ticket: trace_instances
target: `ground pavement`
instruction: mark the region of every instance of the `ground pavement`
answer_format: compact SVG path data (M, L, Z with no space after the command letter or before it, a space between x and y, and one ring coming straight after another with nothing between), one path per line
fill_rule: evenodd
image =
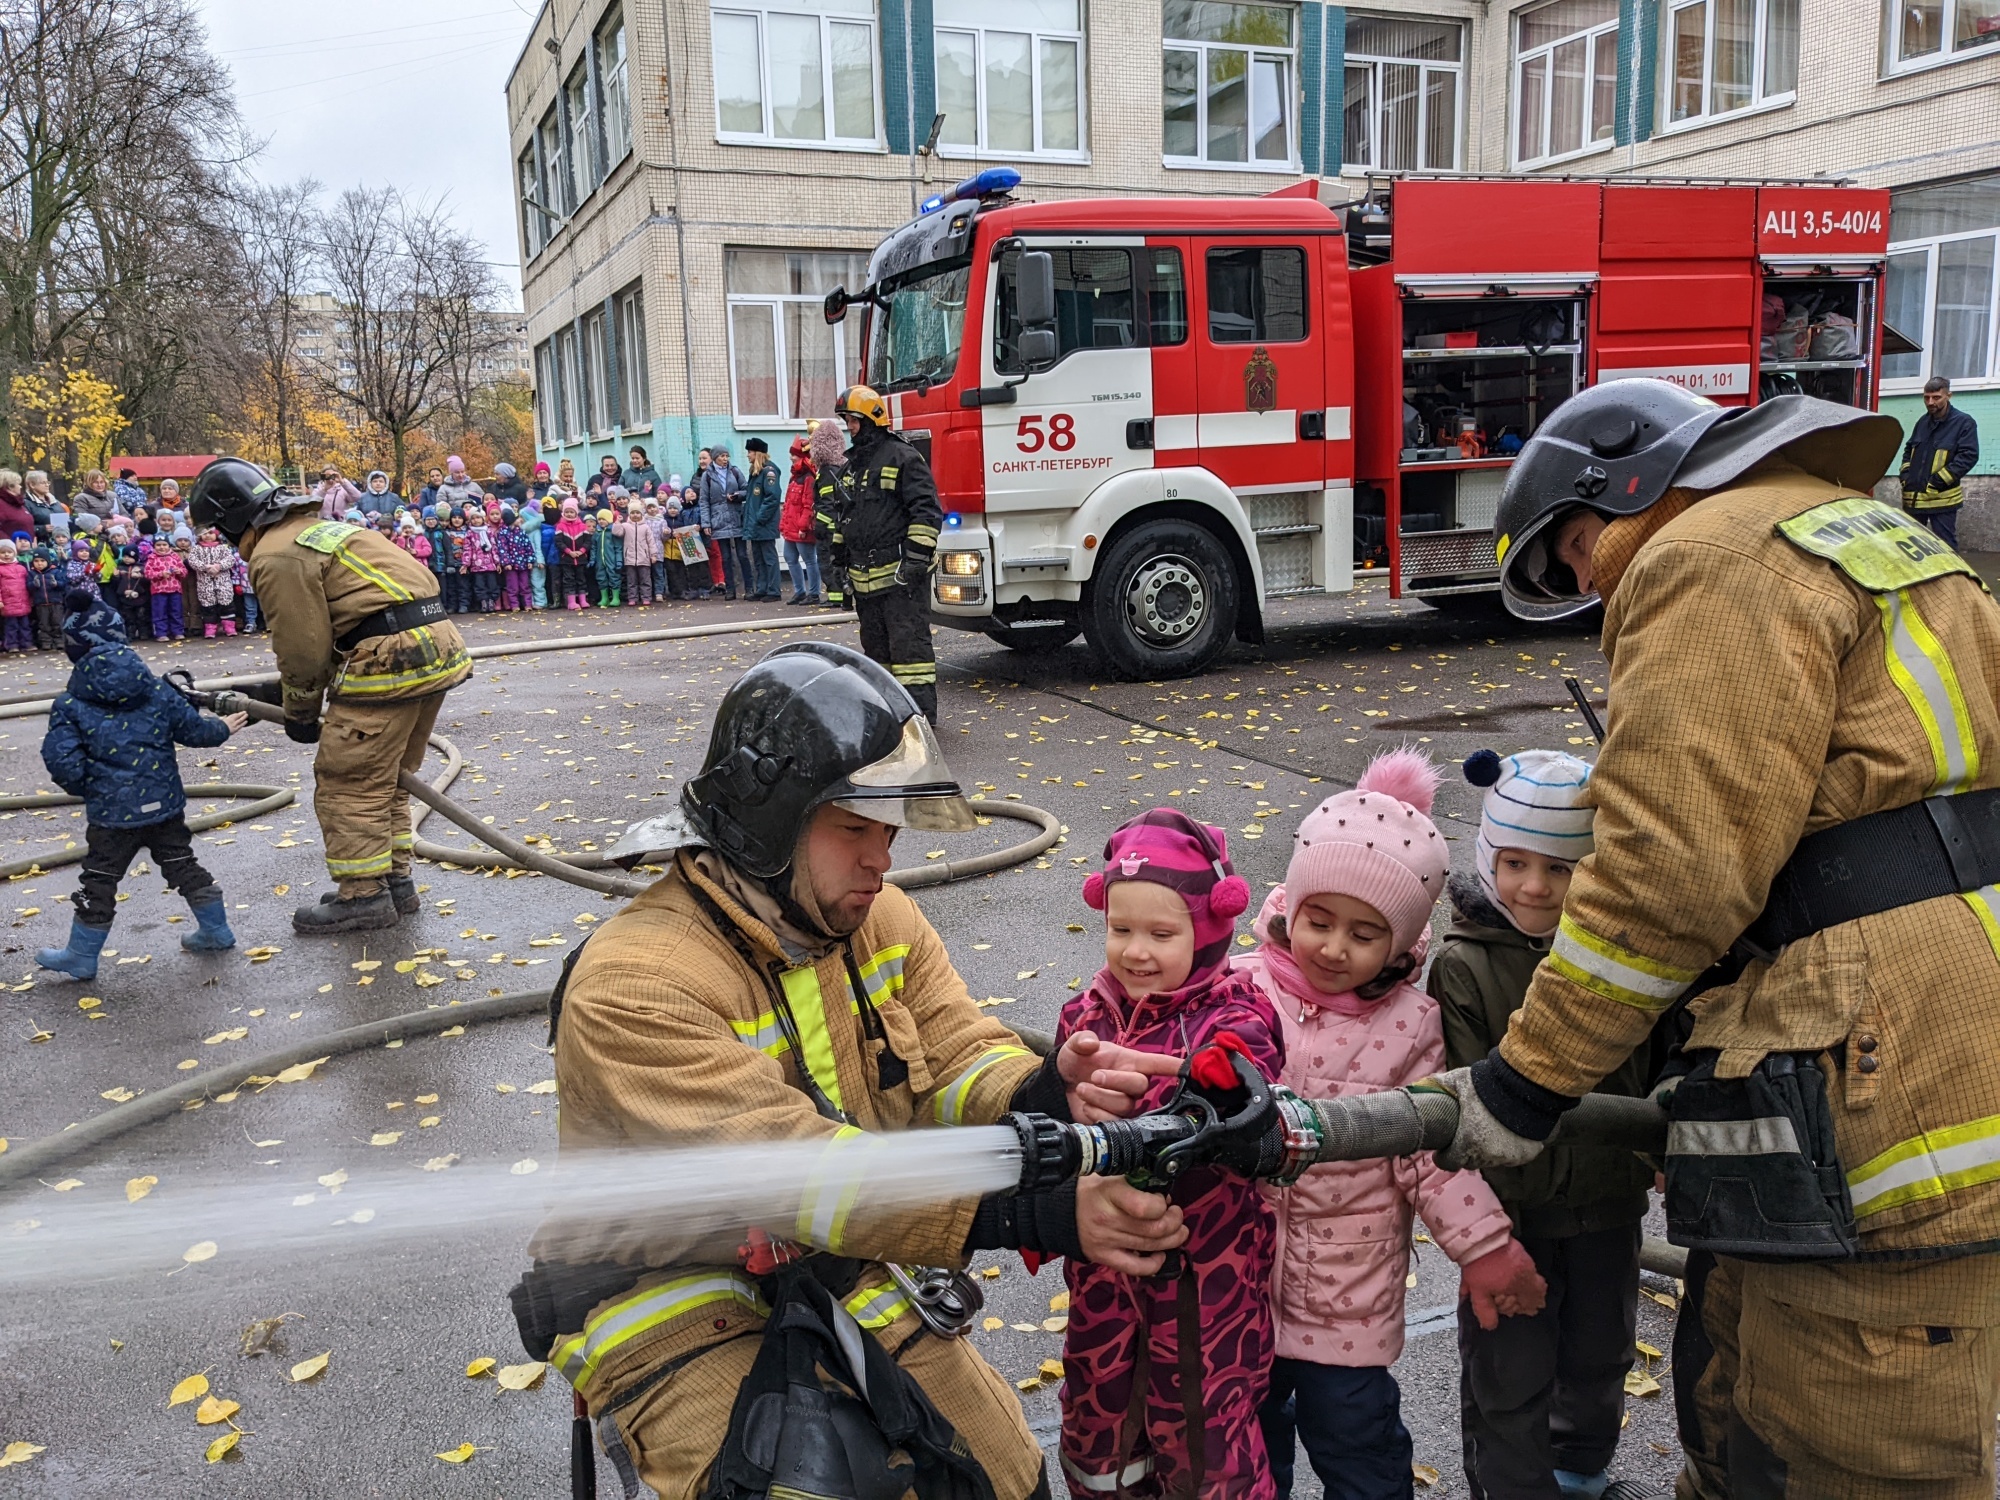
M0 1441L42 1448L6 1474L6 1492L37 1496L549 1496L567 1493L568 1392L553 1374L526 1392L464 1374L474 1360L522 1361L504 1293L524 1264L521 1234L469 1227L381 1252L321 1179L343 1172L452 1172L555 1155L555 1101L542 1025L522 1019L335 1058L298 1083L243 1088L89 1153L43 1180L0 1191L0 1266L36 1265L32 1284L11 1283L0 1341ZM1002 1018L1044 1028L1101 962L1101 943L1078 887L1111 827L1150 805L1175 805L1226 828L1237 864L1259 894L1280 878L1296 821L1382 749L1410 741L1451 762L1479 747L1585 746L1561 677L1573 671L1601 697L1604 666L1587 629L1528 629L1487 613L1452 617L1367 587L1350 598L1277 604L1267 644L1194 681L1116 684L1097 673L1082 645L1030 661L975 637L940 632L942 741L959 777L990 800L1016 796L1058 814L1069 838L1032 865L919 895L971 986ZM186 777L301 785L299 805L197 837L196 849L225 887L240 949L216 958L181 953L186 908L151 877L130 877L98 980L81 986L37 975L32 951L66 933L74 869L13 881L0 908L0 1133L19 1147L198 1068L383 1015L548 984L562 954L617 902L549 880L418 867L425 908L395 931L308 942L290 932L291 907L328 889L310 806L309 750L256 726L217 750L184 753ZM784 639L853 635L769 608L787 631L485 660L439 720L469 758L454 794L510 830L585 850L666 804L700 761L715 704L742 669ZM142 1218L211 1181L258 1185L339 1234L308 1254L270 1255L232 1248L229 1222L213 1225L214 1258L185 1265L172 1253L138 1277L105 1281L86 1257L39 1267L24 1223L99 1204ZM1421 1241L1408 1302L1413 1337L1397 1372L1431 1495L1461 1495L1452 1314L1456 1272ZM974 1339L1023 1392L1030 1421L1052 1443L1057 1394L1039 1372L1060 1354L1058 1273L982 1255L990 1322ZM474 644L752 617L750 607L715 604L473 621ZM1614 1473L1665 1483L1677 1464L1667 1399L1636 1396ZM209 676L270 665L264 640L141 647L149 661ZM0 794L44 789L39 720L0 721ZM198 1425L193 1403L168 1407L175 1383L199 1371L245 1432L232 1455L210 1465L203 1450L228 1424ZM0 814L0 860L79 838L80 814ZM899 862L1013 842L1023 827L999 820L974 835L904 835ZM1440 819L1460 867L1470 867L1478 797L1454 776L1439 796ZM54 690L67 666L48 655L0 661L0 699ZM1640 1338L1667 1349L1673 1312L1643 1299ZM243 1354L246 1328L281 1316L267 1353ZM295 1384L291 1368L324 1352L326 1369ZM469 1442L477 1451L456 1467L435 1457ZM128 1181L159 1181L127 1206ZM463 842L436 818L427 837Z

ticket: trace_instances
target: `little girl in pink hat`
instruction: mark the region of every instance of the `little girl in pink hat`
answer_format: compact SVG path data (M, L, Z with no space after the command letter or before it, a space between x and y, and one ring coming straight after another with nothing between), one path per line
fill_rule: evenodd
M1412 1439L1400 1416L1400 1391L1388 1368L1401 1353L1413 1210L1421 1214L1436 1244L1460 1266L1460 1287L1483 1327L1496 1326L1499 1315L1539 1311L1545 1288L1498 1200L1477 1172L1444 1172L1426 1152L1411 1158L1318 1165L1289 1189L1263 1189L1277 1213L1278 1250L1271 1285L1277 1354L1260 1416L1279 1496L1289 1496L1298 1441L1330 1494L1386 1500L1411 1494ZM1271 893L1254 925L1263 945L1237 962L1271 1000L1282 1019L1287 1061L1281 1081L1303 1097L1328 1098L1397 1088L1434 1075L1444 1067L1445 1046L1438 1004L1412 983L1422 966L1431 911L1445 887L1450 854L1429 815L1440 774L1426 756L1406 748L1380 756L1366 768L1354 791L1331 796L1301 822L1284 885Z

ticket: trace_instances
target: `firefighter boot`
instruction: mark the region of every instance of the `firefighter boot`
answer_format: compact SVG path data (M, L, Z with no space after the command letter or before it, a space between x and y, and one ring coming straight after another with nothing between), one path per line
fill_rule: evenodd
M347 932L385 929L397 925L400 916L393 897L386 888L378 888L374 893L362 896L344 897L333 895L316 903L296 908L293 918L294 930L304 935L328 935Z
M388 890L398 913L404 915L413 914L420 910L422 904L412 875L390 875L387 880Z
M79 918L73 918L67 946L60 949L51 948L38 950L35 960L39 966L78 980L92 980L97 974L99 955L108 936L110 926L94 927L86 924Z
M227 922L225 903L219 895L212 895L198 904L191 903L191 909L199 924L197 930L182 937L181 945L184 950L192 952L216 952L228 950L235 946L235 937Z

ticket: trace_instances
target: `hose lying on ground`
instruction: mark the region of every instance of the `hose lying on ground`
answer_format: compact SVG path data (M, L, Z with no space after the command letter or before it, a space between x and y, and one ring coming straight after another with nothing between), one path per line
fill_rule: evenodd
M200 814L186 821L191 832L201 832L262 816L296 801L296 789L253 784L207 783L185 787L190 802L218 798L254 798L246 808ZM79 862L87 852L87 846L80 841L71 846L42 855L20 857L0 863L0 879ZM84 799L63 794L42 793L0 797L0 811L28 810L81 805Z

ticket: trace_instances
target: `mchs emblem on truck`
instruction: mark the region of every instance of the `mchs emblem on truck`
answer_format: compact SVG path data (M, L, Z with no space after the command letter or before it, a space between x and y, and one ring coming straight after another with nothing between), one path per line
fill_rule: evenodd
M1266 348L1260 345L1255 348L1244 369L1245 407L1247 411L1261 413L1273 410L1277 405L1277 370Z

